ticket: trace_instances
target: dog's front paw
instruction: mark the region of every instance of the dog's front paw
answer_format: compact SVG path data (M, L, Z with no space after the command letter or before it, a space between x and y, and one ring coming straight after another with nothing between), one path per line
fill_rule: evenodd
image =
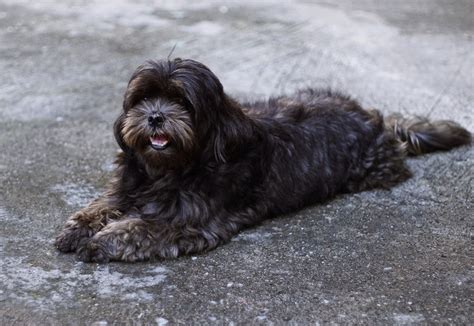
M110 244L107 244L107 242L99 239L89 239L89 241L80 246L77 251L77 255L78 259L84 262L89 262L106 263L110 261L113 256L110 251Z
M66 223L66 226L56 238L55 241L55 245L58 250L62 252L72 252L76 250L82 243L86 241L91 237L93 233L92 229L77 222L71 222Z

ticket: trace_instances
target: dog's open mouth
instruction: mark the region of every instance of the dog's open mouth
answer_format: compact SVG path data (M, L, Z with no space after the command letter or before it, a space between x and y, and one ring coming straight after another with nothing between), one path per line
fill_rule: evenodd
M151 147L156 150L162 150L169 146L170 141L167 135L163 134L156 134L150 137L150 139Z

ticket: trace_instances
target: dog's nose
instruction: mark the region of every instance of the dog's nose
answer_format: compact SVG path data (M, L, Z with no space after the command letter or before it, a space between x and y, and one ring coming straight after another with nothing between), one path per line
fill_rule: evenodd
M151 116L148 117L148 122L151 127L158 127L162 125L164 121L164 118L162 114L157 112L153 112Z

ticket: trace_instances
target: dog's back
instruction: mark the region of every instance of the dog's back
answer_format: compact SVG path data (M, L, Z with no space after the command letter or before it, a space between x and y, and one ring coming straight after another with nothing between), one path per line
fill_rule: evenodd
M286 212L310 202L321 201L341 192L360 191L377 187L389 188L408 178L411 174L403 162L408 154L415 155L440 150L445 150L470 143L471 139L470 133L452 121L439 121L431 122L421 119L404 119L398 116L391 116L385 119L377 110L364 110L357 102L342 94L328 90L305 89L290 97L280 97L258 102L244 104L245 111L264 131L268 137L268 144L272 149L265 188L266 197L279 212Z

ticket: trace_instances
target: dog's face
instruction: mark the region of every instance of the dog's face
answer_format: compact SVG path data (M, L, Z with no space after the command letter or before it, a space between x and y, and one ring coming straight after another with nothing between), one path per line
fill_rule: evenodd
M218 125L218 111L221 107L225 107L225 97L222 86L216 76L205 66L193 60L176 60L150 61L137 68L130 80L125 94L122 113L117 120L114 127L116 140L124 152L133 153L137 156L149 167L181 168L196 159L196 155L208 151L208 144L218 136L211 130Z
M196 138L194 125L190 110L183 105L175 101L160 97L149 98L145 97L126 111L124 119L122 120L120 133L123 141L127 147L132 149L144 158L149 165L154 166L166 164L173 160L175 164L185 163L183 161L190 159L196 149Z
M243 123L245 117L239 106L232 100L226 96L219 80L205 65L192 60L173 59L175 60L150 61L137 68L130 80L125 94L122 113L115 123L114 128L116 140L125 153L134 153L149 168L175 169L184 167L193 162L225 161L227 155L232 151L251 134L247 124Z

